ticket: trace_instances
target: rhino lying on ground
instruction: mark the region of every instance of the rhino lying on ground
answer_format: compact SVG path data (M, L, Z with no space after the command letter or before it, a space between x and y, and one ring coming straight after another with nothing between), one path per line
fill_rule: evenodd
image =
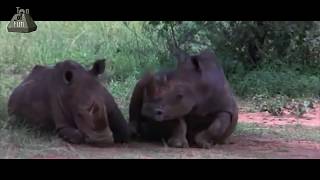
M14 89L9 99L8 106L8 114L24 118L29 123L43 129L55 129L60 137L66 141L77 144L84 143L102 146L108 145L114 142L128 142L129 134L127 123L110 93L105 88L97 79L98 75L103 73L105 69L105 60L97 60L93 65L92 69L87 70L79 64L72 60L66 60L56 64L53 68L39 65L35 66L30 73L19 86Z
M178 64L176 69L154 73L146 73L136 85L132 95L129 110L130 131L134 135L139 137L143 140L167 140L168 145L172 147L189 147L189 144L195 145L202 148L209 148L216 143L223 144L235 129L238 119L238 109L232 92L226 79L222 68L217 62L216 56L211 52L207 50L197 55L191 56L181 51L177 54Z

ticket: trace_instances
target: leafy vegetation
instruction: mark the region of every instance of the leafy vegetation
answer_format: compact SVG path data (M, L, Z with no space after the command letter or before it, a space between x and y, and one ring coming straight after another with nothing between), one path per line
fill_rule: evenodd
M119 103L122 110L127 116L127 108L132 89L136 81L144 71L148 70L174 66L175 62L170 50L173 45L178 46L190 53L195 53L208 48L214 50L224 68L227 77L237 96L251 100L258 96L266 105L257 109L265 109L278 114L279 108L284 107L290 99L311 99L318 98L320 94L320 74L318 70L320 66L319 56L320 34L319 22L312 22L238 21L234 22L222 21L217 22L203 21L155 21L147 22L37 22L38 30L28 34L8 33L6 29L8 22L0 22L0 127L7 121L6 105L8 97L13 89L29 71L36 64L52 65L59 61L66 59L73 59L88 67L92 64L95 59L107 58L107 73L102 78ZM279 98L273 103L267 103L275 98Z

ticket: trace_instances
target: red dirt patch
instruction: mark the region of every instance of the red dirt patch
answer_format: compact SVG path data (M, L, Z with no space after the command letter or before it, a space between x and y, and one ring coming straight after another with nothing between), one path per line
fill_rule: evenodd
M267 112L263 112L251 113L241 112L239 115L239 122L252 122L270 126L285 125L296 125L298 124L303 126L316 127L320 127L320 104L315 105L315 108L311 109L301 117L297 117L291 114L287 111L284 112L284 115L280 116L273 116L271 115Z
M63 154L58 154L50 152L44 152L40 155L36 155L30 158L60 159L71 158L94 158L101 159L105 158L109 159L118 158L125 159L130 158L137 159L157 159L159 158L174 159L186 158L191 159L197 158L212 159L220 159L224 158L233 159L254 158L280 159L307 159L320 159L320 143L317 143L309 141L286 141L282 139L263 137L257 137L253 135L241 135L230 138L233 143L224 145L217 145L209 149L187 148L188 149L169 148L161 144L143 143L134 142L124 145L117 145L106 148L96 148L88 146L64 144L66 150Z

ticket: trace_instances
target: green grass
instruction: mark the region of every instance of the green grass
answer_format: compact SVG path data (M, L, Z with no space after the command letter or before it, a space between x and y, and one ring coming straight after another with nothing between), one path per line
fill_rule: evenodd
M96 58L104 58L108 59L108 65L109 75L119 78L125 78L138 72L143 67L152 66L157 65L158 59L156 55L157 49L147 37L142 38L131 31L136 31L140 34L143 34L141 27L143 23L135 22L130 23L128 28L121 22L37 22L38 30L32 33L26 34L10 33L6 32L6 22L1 22L0 44L1 54L0 60L2 68L7 69L6 65L10 64L11 71L18 73L22 71L28 70L35 64L53 64L64 59L74 59L82 64L87 65L91 64Z
M116 102L118 103L119 107L122 111L126 119L127 118L128 120L129 104L130 100L135 84L137 81L137 80L133 75L132 77L128 77L125 81L121 82L117 81L111 81L110 83L110 87L108 88L113 96L114 96Z
M269 127L261 125L254 123L239 123L235 132L235 136L238 135L248 135L248 134L257 136L258 137L268 136L277 138L281 138L287 140L308 140L313 141L320 142L320 128L311 128L303 127L298 125L292 126L294 125L290 125L275 127Z

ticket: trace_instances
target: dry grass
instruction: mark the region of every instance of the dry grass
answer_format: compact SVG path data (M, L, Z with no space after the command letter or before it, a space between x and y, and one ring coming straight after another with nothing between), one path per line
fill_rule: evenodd
M272 153L270 156L270 151L283 152L289 151L285 147L281 149L280 147L275 149L262 149L260 143L253 147L241 147L237 153L237 147L232 148L231 145L218 145L209 150L196 148L182 149L170 148L162 143L150 143L132 142L128 144L119 144L105 148L96 148L84 145L72 145L65 142L52 134L42 133L36 130L32 130L25 127L18 127L11 129L4 129L0 131L1 140L0 141L0 158L20 158L24 159L35 158L54 158L101 159L174 159L227 159L250 158L272 158ZM253 142L258 141L264 142L266 138L276 139L275 142L283 142L308 141L316 143L320 141L320 129L309 129L302 127L297 127L269 128L258 125L249 123L240 123L235 133L232 138L242 138L242 140L236 140L235 145L243 143L242 141ZM256 147L256 152L253 154L248 152L254 151L251 149ZM269 151L268 156L264 155L264 151ZM244 153L246 150L248 154ZM275 158L277 157L275 153Z

